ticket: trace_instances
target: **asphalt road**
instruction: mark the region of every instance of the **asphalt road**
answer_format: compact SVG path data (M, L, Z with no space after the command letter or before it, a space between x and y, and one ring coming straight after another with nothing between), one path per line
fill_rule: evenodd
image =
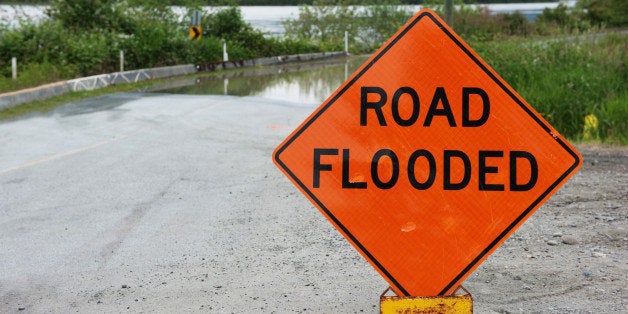
M272 150L317 106L253 97L174 95L164 94L115 94L66 105L49 114L0 123L0 312L77 312L162 311L258 312L311 310L321 312L376 310L379 295L386 287L384 280L357 254L272 164Z
M377 313L380 295L388 285L273 165L271 157L273 149L319 104L255 97L126 93L99 97L63 106L48 114L0 122L0 313L185 312L233 313L244 312ZM607 151L586 150L584 168L464 283L475 298L474 307L477 312L568 312L572 311L615 312L625 311L626 253L626 149ZM562 235L576 236L576 240L560 241Z

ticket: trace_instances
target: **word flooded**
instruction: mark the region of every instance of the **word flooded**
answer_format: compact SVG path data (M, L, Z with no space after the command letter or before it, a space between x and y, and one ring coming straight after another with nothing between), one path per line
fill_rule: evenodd
M447 149L436 151L423 148L416 148L410 153L399 153L384 147L373 152L371 156L351 159L351 148L315 147L313 151L313 171L312 184L313 188L321 188L321 173L330 172L336 177L327 184L339 184L344 189L368 189L369 183L380 189L391 189L402 179L407 181L415 190L426 190L433 187L438 177L443 190L461 190L467 188L475 188L480 191L505 191L507 186L509 191L523 192L531 190L536 184L538 177L538 162L532 153L521 150L478 150L471 152L453 149ZM461 103L453 108L461 108L458 122L444 87L437 87L432 96L424 118L419 122L421 105L419 94L411 87L399 87L390 98L383 88L371 86L361 87L360 102L360 126L367 126L374 120L377 126L385 127L393 123L402 127L430 127L435 119L444 119L449 127L478 127L484 125L490 118L490 99L487 92L478 87L463 87L461 91ZM476 176L477 187L468 186ZM351 173L368 174L357 179ZM405 110L401 109L401 98L405 99L404 104ZM386 106L390 106L390 110L383 110ZM340 163L340 167L332 166Z

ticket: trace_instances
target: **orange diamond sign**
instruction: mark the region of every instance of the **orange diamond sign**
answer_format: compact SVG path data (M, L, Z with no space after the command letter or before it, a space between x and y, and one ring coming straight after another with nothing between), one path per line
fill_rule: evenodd
M581 167L582 159L578 152L560 135L431 10L421 10L374 54L274 151L274 161L281 170L384 278L398 295L409 296L447 295L451 293L509 236L565 182Z

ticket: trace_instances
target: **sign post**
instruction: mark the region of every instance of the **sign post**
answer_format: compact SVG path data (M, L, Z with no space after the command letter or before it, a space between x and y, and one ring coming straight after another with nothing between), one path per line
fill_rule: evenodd
M202 36L202 29L201 24L200 11L194 11L192 17L192 21L190 28L190 39L193 40L200 40Z
M420 11L375 53L291 134L274 151L274 162L283 172L390 285L397 296L446 296L452 294L473 271L582 166L582 159L578 152L430 9Z
M11 61L12 73L12 79L15 80L17 79L17 59L16 57L12 57Z

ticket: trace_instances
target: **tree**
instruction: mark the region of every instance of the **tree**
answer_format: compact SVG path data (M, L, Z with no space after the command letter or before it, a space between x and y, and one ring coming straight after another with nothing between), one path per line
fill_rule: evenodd
M106 29L125 32L131 29L131 22L126 13L127 7L125 2L116 0L53 0L49 8L46 12L48 16L60 22L64 27L72 29Z
M586 15L584 16L594 24L602 24L613 27L622 27L628 25L628 1L622 0L581 0L577 2L579 6L586 10Z

